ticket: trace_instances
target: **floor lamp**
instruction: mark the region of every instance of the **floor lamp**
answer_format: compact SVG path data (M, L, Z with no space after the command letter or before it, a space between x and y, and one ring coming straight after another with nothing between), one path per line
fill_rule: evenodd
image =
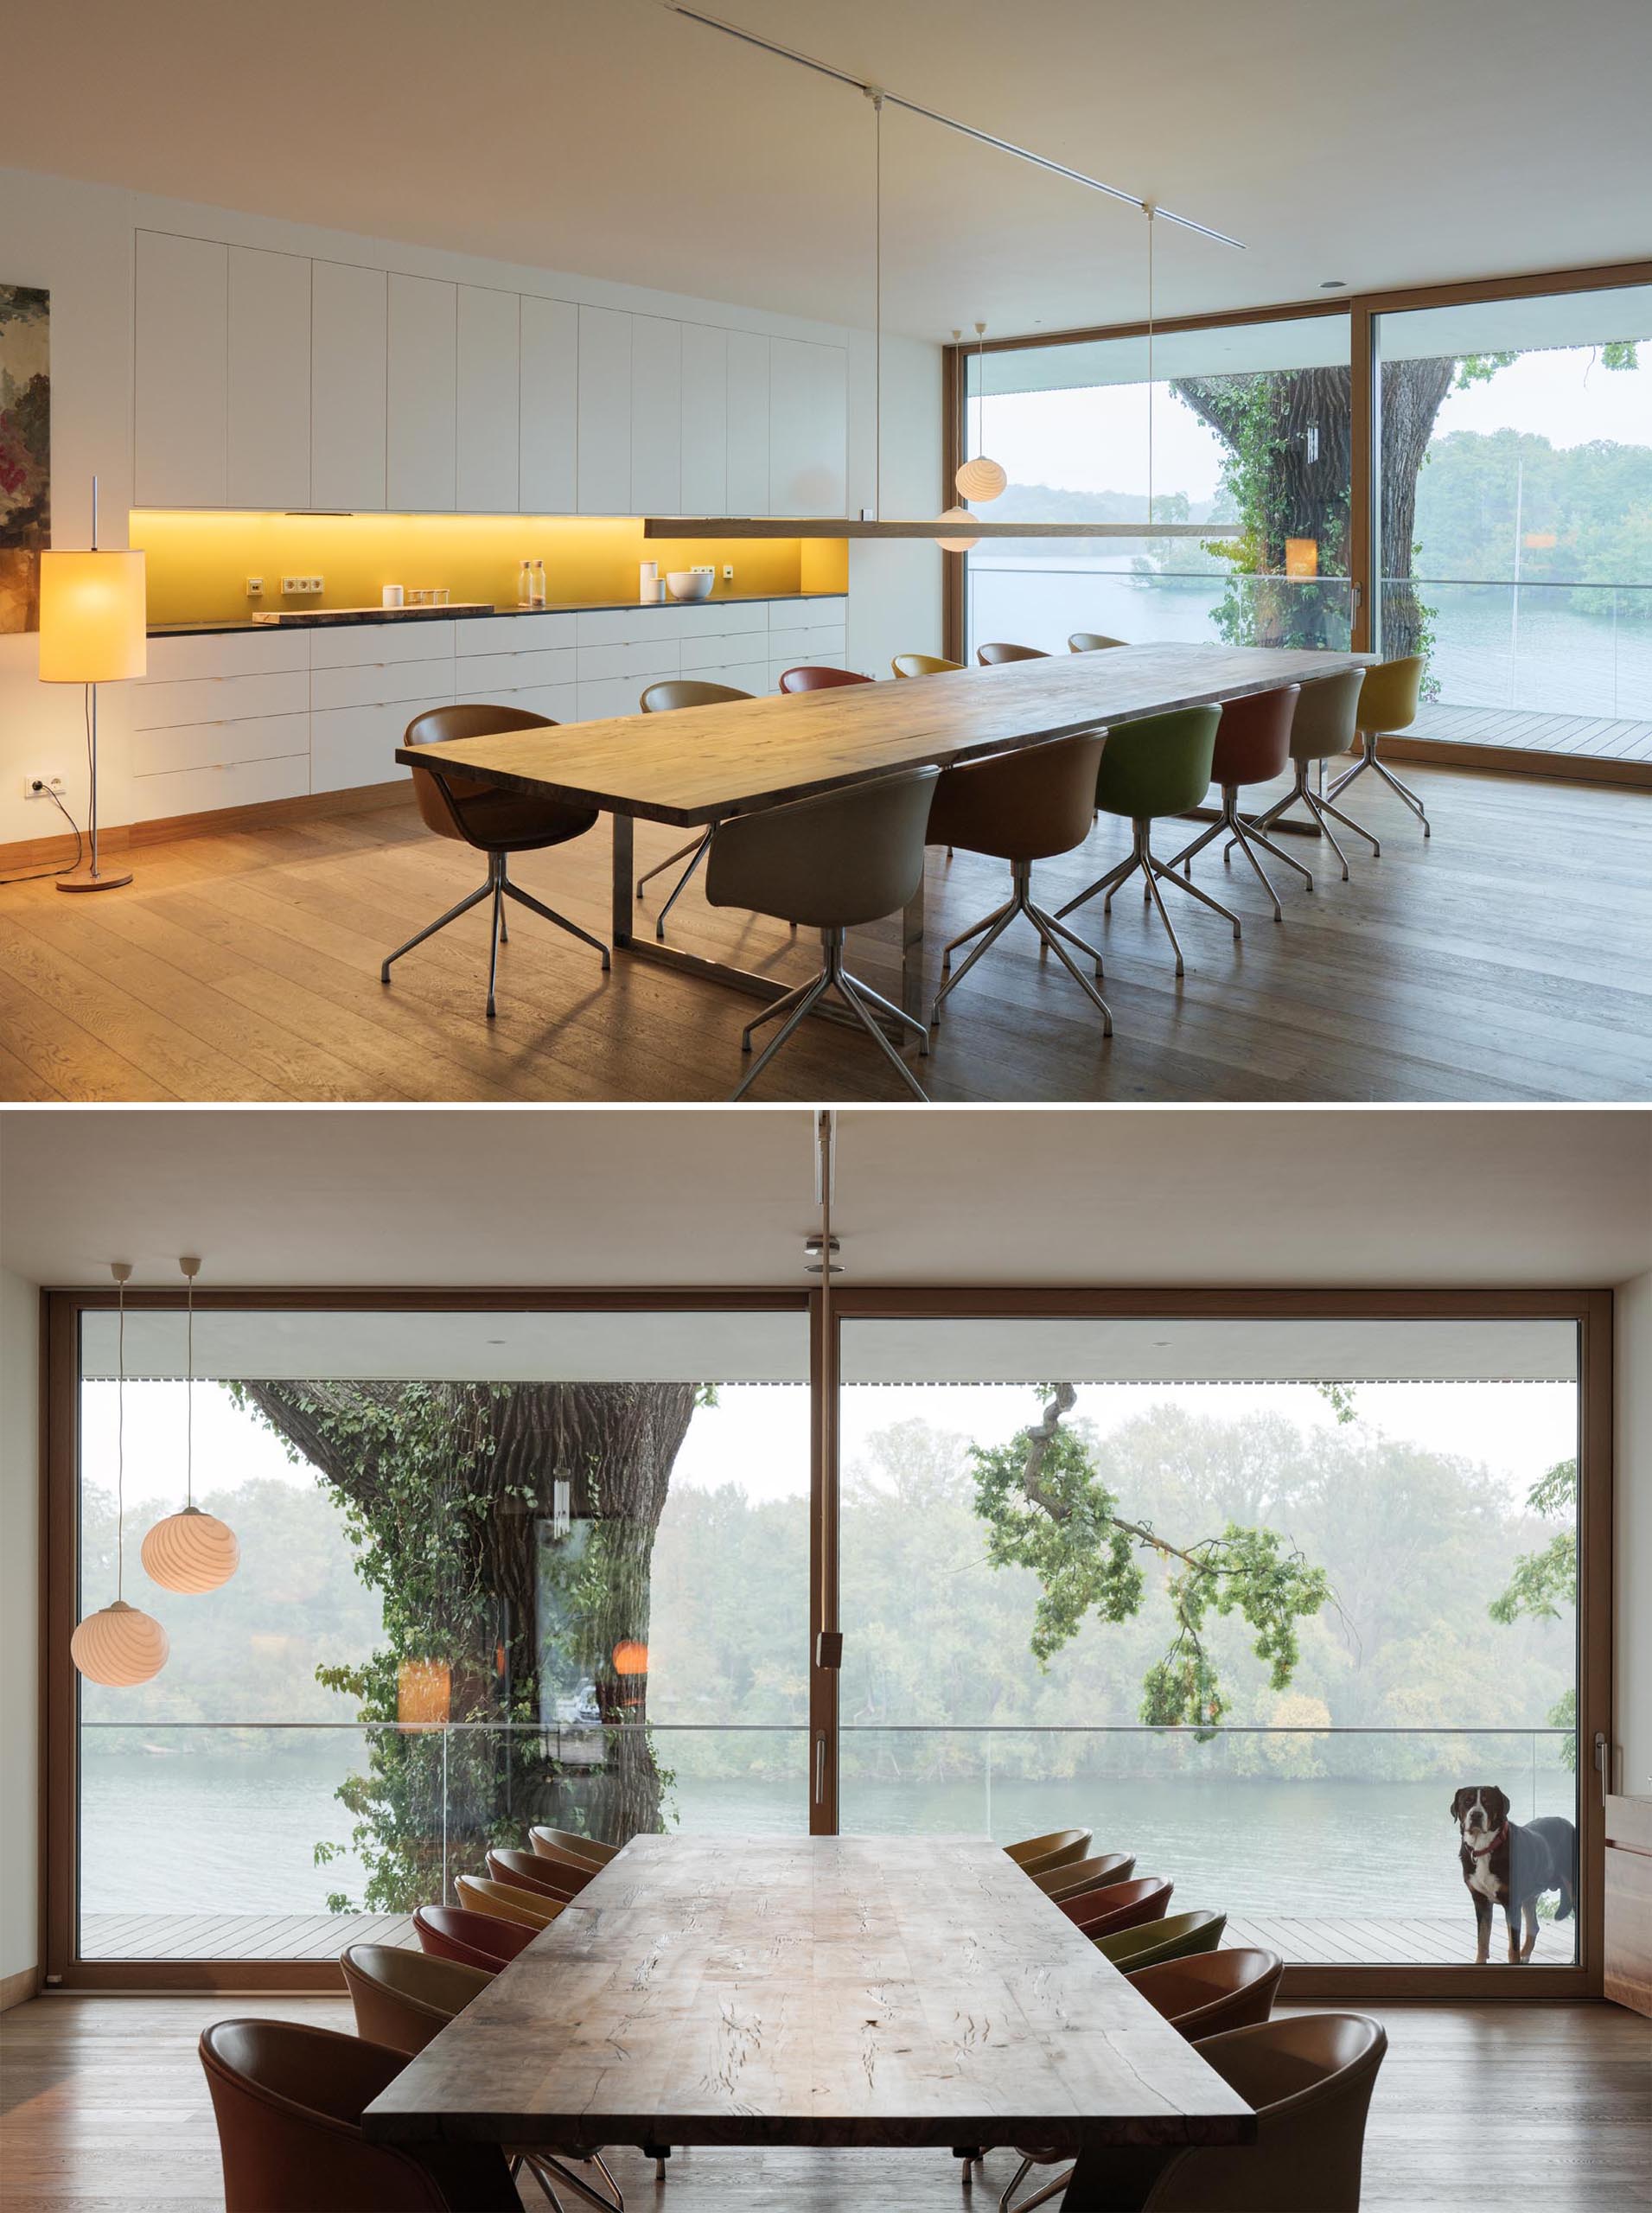
M96 477L92 482L92 547L86 551L48 551L42 552L40 595L40 675L41 681L82 684L86 692L89 781L87 860L55 880L61 892L86 892L114 888L131 883L131 871L108 873L100 871L99 851L97 740L97 687L99 683L141 677L146 671L145 557L142 551L102 551L97 545L98 494Z

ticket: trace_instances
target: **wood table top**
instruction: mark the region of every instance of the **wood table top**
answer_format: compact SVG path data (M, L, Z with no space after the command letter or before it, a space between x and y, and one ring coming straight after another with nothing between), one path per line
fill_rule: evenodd
M810 692L466 738L440 747L440 762L494 784L614 813L689 827L914 767L985 756L1187 705L1208 704L1371 664L1378 655L1321 649L1237 647L1199 642L1135 646ZM431 749L399 749L399 762L432 766Z
M985 1839L653 1837L638 1837L404 2071L363 2116L371 2139L571 2149L617 2142L912 2146L1037 2143L1060 2152L1118 2144L1170 2146L1249 2142L1256 2131L1252 2110L996 1846Z

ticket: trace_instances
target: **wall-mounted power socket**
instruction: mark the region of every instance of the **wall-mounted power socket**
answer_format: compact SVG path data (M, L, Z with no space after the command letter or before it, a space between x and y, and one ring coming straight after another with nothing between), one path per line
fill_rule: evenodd
M324 578L318 575L305 576L284 576L281 581L281 587L284 596L308 596L321 594L324 588Z
M54 793L61 796L66 788L63 778L58 775L29 775L23 780L22 796L26 800L44 799Z
M734 579L735 571L732 564L724 564L723 571L723 578L725 583L731 583Z
M246 596L250 598L261 596L264 590L264 578L260 576L247 576L245 580L245 592Z

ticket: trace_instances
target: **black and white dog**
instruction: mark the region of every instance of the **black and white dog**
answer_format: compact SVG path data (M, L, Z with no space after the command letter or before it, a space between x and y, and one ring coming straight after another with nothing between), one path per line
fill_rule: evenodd
M1534 1948L1537 1930L1536 1899L1540 1893L1558 1889L1561 1894L1556 1920L1575 1916L1579 1845L1574 1825L1560 1817L1541 1817L1522 1827L1509 1821L1508 1795L1495 1787L1466 1787L1456 1792L1450 1810L1460 1830L1460 1865L1474 1904L1477 1929L1477 1964L1487 1964L1494 1907L1501 1905L1506 1916L1508 1963L1525 1962Z

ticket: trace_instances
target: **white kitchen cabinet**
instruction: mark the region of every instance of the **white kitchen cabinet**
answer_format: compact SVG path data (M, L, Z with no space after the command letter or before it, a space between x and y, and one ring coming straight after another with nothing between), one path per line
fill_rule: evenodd
M726 390L726 513L751 517L769 513L770 369L769 338L758 334L731 330L727 335Z
M514 512L517 507L519 476L519 392L520 372L520 299L514 292L460 284L457 290L456 501L461 513Z
M228 247L220 243L139 230L136 235L135 328L134 501L137 505L222 507L227 500L226 357L228 337Z
M578 513L622 516L631 513L632 373L632 316L623 312L582 305L578 311Z
M317 260L312 263L311 399L311 456L309 506L328 509L384 510L386 504L386 396L388 279L384 271Z
M456 286L451 283L391 272L388 280L386 501L391 511L453 511L456 494Z
M311 265L309 258L233 245L227 251L227 501L237 508L303 508L310 503Z
M681 513L692 515L718 516L728 513L728 360L730 333L710 326L686 324L682 327L681 438Z
M393 757L416 710L405 703L365 705L311 712L310 789L316 793L396 781L411 774ZM424 698L419 706L451 704L451 666L450 662L447 685L439 695Z
M775 339L770 341L770 513L778 516L837 516L846 513L846 356L843 348L802 341Z
M631 487L628 513L673 514L682 511L682 325L674 320L639 315L632 316L632 384Z
M520 298L520 412L518 507L526 513L571 513L577 510L579 309L571 303L525 295Z

